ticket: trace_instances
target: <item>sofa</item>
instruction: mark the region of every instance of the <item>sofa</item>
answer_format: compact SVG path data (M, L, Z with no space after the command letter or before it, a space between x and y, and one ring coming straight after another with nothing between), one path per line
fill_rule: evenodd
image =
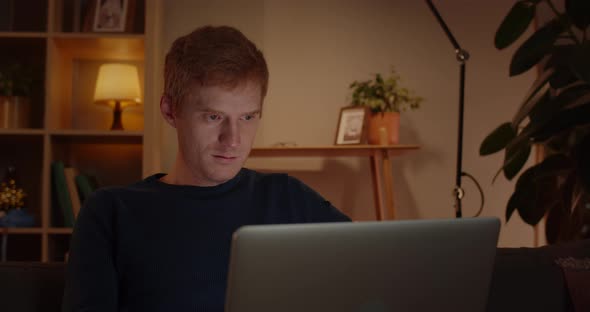
M487 312L548 311L573 311L577 312L590 310L588 303L590 299L590 268L582 269L562 268L557 262L564 259L568 261L590 261L590 239L535 248L498 248L491 282L487 308Z
M578 281L577 289L572 289L564 275L564 269L555 262L559 259L590 259L590 239L571 243L533 248L498 248L491 282L487 308L488 312L552 311L556 312L583 311L590 311L590 307L582 305L590 298L589 275L584 275ZM15 312L49 312L60 311L64 282L64 265L56 263L0 263L0 311ZM590 269L576 271L572 273L588 274ZM577 291L577 302L571 299L573 291Z
M65 267L62 263L35 263L13 262L0 263L0 311L7 312L57 312L61 310L61 303L63 295Z

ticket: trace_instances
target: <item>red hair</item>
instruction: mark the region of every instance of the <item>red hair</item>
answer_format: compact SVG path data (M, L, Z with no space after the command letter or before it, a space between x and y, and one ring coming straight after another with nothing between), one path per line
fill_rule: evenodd
M192 87L213 86L221 86L232 89L243 83L252 82L257 83L261 89L263 99L267 92L269 75L267 65L262 52L246 37L237 29L227 26L205 26L197 29L190 33L175 40L166 56L165 63L164 77L165 83L164 94L172 103L176 107L185 100Z

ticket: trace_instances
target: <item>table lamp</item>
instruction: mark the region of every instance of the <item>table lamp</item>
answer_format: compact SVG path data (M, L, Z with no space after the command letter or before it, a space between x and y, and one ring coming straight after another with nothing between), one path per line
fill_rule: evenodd
M121 115L124 108L133 105L139 105L140 101L140 88L137 67L133 65L127 64L109 63L100 66L94 94L94 102L99 105L106 105L113 108L114 112L111 130L123 130L121 119Z

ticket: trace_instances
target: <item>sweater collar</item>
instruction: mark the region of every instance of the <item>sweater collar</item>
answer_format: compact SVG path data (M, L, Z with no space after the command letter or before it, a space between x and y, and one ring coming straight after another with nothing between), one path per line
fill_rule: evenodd
M188 194L193 194L201 196L214 195L224 193L233 189L239 182L244 174L246 169L242 168L233 178L225 182L218 185L212 186L204 186L182 185L170 184L163 182L160 179L167 174L165 173L158 173L145 178L145 182L151 185L157 186L159 188L172 191L178 192L182 192Z

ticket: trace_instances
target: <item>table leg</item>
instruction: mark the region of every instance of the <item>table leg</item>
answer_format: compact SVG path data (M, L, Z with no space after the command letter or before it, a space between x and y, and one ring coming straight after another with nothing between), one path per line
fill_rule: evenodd
M387 151L383 151L383 159L382 163L383 177L384 182L383 185L385 196L385 205L389 213L389 218L394 220L396 216L395 214L395 210L393 192L393 178L391 162L390 156Z
M378 152L371 156L370 159L371 170L372 180L374 199L376 214L376 220L384 220L383 213L383 207L382 205L383 201L382 186L380 168L379 168L382 161L382 155Z

